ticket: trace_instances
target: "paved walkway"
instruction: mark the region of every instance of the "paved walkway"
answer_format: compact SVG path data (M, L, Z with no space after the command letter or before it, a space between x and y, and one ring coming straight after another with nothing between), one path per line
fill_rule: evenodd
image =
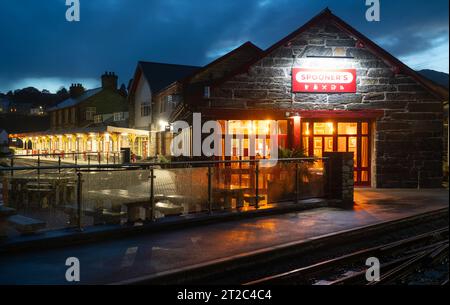
M401 218L444 207L448 207L449 203L448 190L443 189L427 190L387 190L357 189L356 194L356 206L352 209L324 208L294 213L233 221L188 228L184 230L164 232L111 241L107 241L52 250L21 254L16 254L10 257L0 257L0 284L65 284L66 257L78 257L81 265L81 283L89 284L114 282L138 276L146 275L250 251L365 225Z

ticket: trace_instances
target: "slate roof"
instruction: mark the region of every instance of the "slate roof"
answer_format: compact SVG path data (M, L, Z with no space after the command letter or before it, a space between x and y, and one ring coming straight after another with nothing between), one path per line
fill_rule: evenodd
M69 98L59 103L55 106L48 109L48 111L52 111L69 107L71 107L78 104L95 95L102 91L102 87L94 89L87 90L80 96L76 98Z
M140 61L138 64L145 78L150 85L152 92L156 93L165 88L171 84L190 75L196 71L200 69L200 67L196 66L181 65L150 62Z

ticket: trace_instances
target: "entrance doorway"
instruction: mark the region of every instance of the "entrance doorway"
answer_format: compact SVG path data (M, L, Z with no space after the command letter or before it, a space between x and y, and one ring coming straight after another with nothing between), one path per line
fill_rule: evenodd
M371 141L370 121L366 120L330 120L308 119L303 119L301 126L302 139L301 144L303 150L309 156L322 157L324 152L354 152L354 175L355 185L365 186L370 185L370 179L371 175L370 171L371 167L370 145Z

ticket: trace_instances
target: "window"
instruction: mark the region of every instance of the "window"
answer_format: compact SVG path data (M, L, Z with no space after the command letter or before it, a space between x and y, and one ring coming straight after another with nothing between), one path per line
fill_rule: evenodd
M95 115L94 118L94 123L99 123L103 122L103 118L102 115Z
M204 89L204 98L210 98L210 88L209 86L205 86Z
M145 117L150 116L150 103L142 103L141 106L141 117Z
M92 121L94 118L94 116L96 112L96 108L94 107L87 107L86 110L86 120L88 121Z
M125 120L125 116L124 112L117 112L115 113L114 114L114 121L121 121Z

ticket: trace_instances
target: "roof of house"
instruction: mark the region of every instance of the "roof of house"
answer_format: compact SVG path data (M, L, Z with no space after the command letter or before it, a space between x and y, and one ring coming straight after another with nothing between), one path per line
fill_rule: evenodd
M48 111L52 111L74 106L80 103L97 94L102 91L102 88L95 88L97 89L93 89L87 90L80 96L76 98L69 98L48 109Z
M327 8L321 12L295 31L285 37L254 57L252 60L236 69L214 82L216 84L220 84L239 74L247 72L250 67L257 62L267 56L276 49L288 43L302 33L322 20L326 20L331 23L357 40L362 43L363 46L371 51L378 56L388 64L397 70L397 72L410 76L425 87L429 92L438 97L447 101L449 93L447 89L431 80L430 80L412 69L395 57L372 41L333 13Z
M206 65L196 71L187 77L184 81L189 83L200 82L206 80L217 79L252 60L256 56L261 54L264 51L249 41L247 41L238 47L223 55Z
M157 92L165 88L172 83L178 80L182 79L196 71L201 67L196 66L182 65L161 63L140 61L139 60L138 67L142 72L145 78L150 85L152 92Z

